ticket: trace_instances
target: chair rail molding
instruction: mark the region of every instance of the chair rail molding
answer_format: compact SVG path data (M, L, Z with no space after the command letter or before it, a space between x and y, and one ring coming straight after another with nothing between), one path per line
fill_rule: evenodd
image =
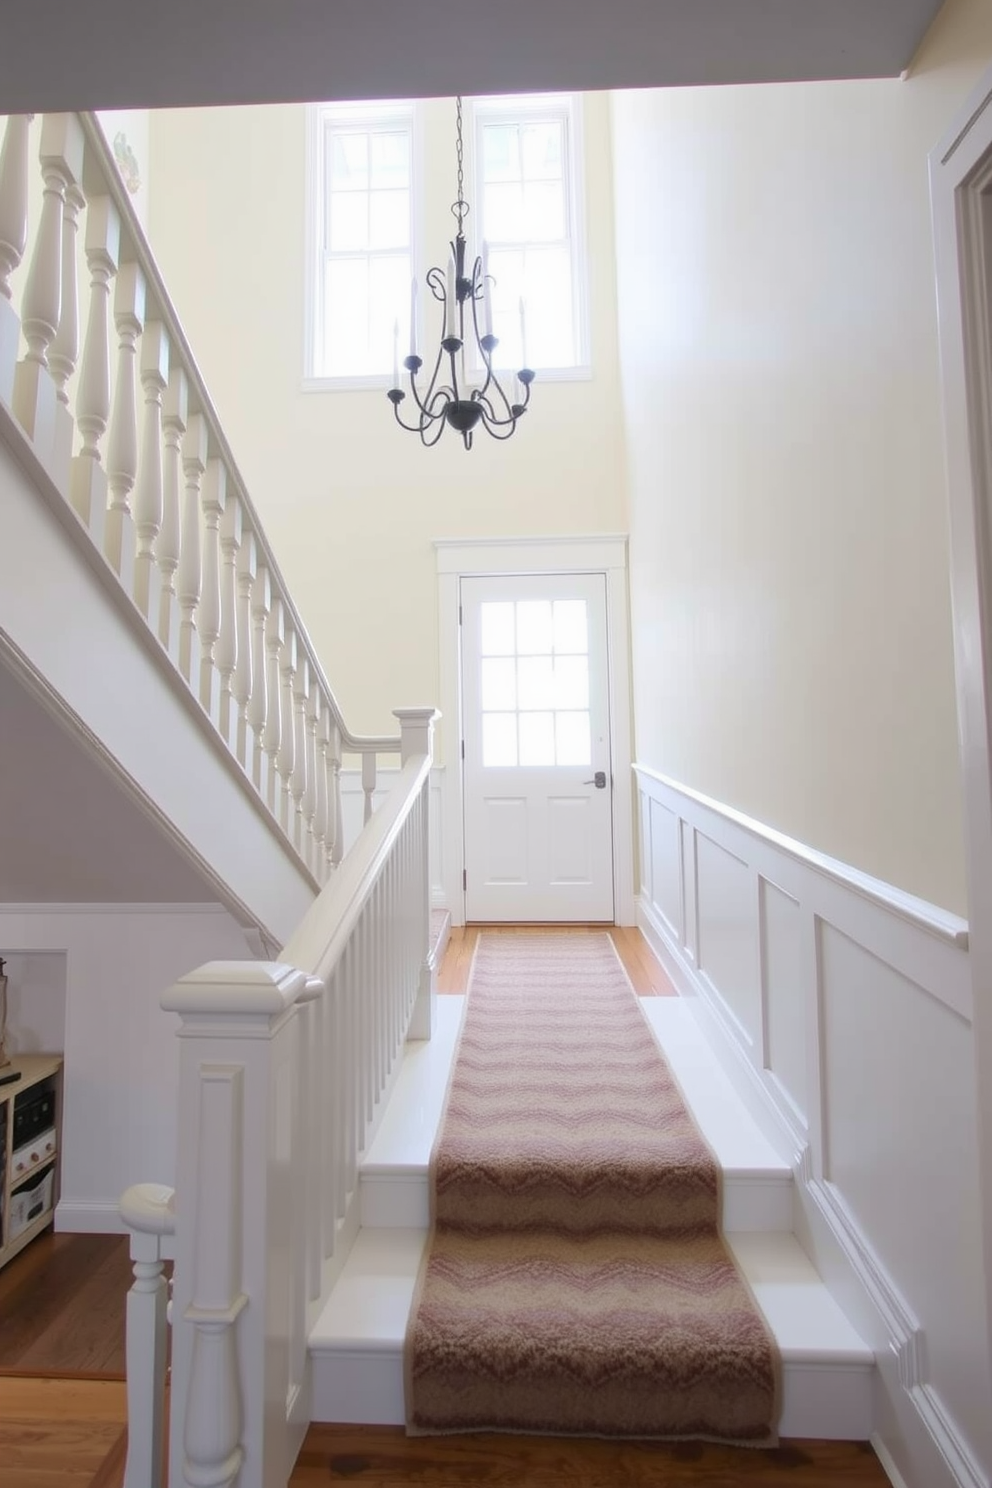
M983 1314L972 1305L983 1283L979 1231L969 927L963 920L838 862L642 765L636 765L641 857L638 923L691 1007L727 1074L774 1145L792 1165L796 1184L795 1228L821 1274L876 1355L879 1383L876 1425L881 1451L911 1488L981 1488L989 1482L977 1447L987 1429L982 1398L992 1376L984 1350ZM949 1216L955 1242L929 1220L934 1214Z
M463 779L457 743L461 736L461 684L458 612L460 579L466 576L573 573L602 573L606 580L612 765L615 788L613 794L614 919L621 925L635 924L632 799L625 787L632 763L627 534L576 534L552 536L434 539L438 583L440 710L450 724L445 736L445 769L441 793L441 845L444 902L455 926L465 923L465 900L462 879L464 860L464 810Z

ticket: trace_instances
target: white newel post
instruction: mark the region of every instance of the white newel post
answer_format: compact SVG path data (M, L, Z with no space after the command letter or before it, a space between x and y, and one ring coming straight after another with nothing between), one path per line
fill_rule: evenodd
M227 471L221 459L215 457L208 461L202 492L204 524L202 560L202 586L198 617L198 628L201 645L199 692L200 702L215 725L219 725L220 680L215 657L215 648L221 632L220 541L220 523L227 504Z
M29 134L33 113L8 117L0 159L0 402L12 407L14 381L20 338L20 320L13 306L10 277L20 264L27 245L28 229Z
M262 801L268 800L267 773L268 760L263 745L268 713L267 656L266 636L271 606L271 583L267 566L259 563L252 587L251 606L253 637L252 687L248 710L248 719L252 732L252 779Z
M124 1488L159 1488L162 1478L167 1347L167 1285L163 1272L163 1262L172 1252L172 1238L175 1233L174 1189L141 1183L126 1190L119 1204L120 1217L131 1233L130 1252L135 1279L127 1297L126 1326L126 1355L128 1438Z
M120 218L109 196L93 196L87 205L84 244L90 278L89 305L80 374L75 401L76 423L83 441L80 453L72 460L71 497L73 506L88 529L97 549L105 551L108 492L107 476L101 462L100 443L108 427L110 412L110 284L117 272L120 247Z
M309 663L305 655L300 661L292 680L294 712L294 761L290 784L294 809L293 813L292 840L298 853L309 863L304 805L308 787L307 730L307 711L310 687L309 676Z
M221 610L220 633L216 646L216 662L220 680L220 734L233 752L237 749L237 705L234 695L234 679L239 653L239 636L237 564L243 533L243 516L241 503L235 491L230 491L220 524L221 576Z
M237 633L235 666L232 691L237 710L235 741L236 757L251 780L255 777L254 736L249 717L249 706L263 669L261 663L262 653L255 650L253 634L253 593L257 572L257 545L254 533L249 529L243 532L237 555L236 587L237 591L236 608Z
M269 810L278 821L280 806L278 761L282 739L280 661L284 637L284 618L282 601L276 596L272 601L266 622L266 682L268 703L262 743L266 758L265 800Z
M45 114L42 123L40 152L44 189L41 217L21 306L22 329L29 349L15 372L12 408L41 459L48 464L61 484L68 476L71 447L72 423L67 410L58 405L56 385L49 366L49 353L58 331L62 314L63 254L63 224L67 190L81 185L85 142L81 123L77 114Z
M158 622L158 634L164 648L179 667L179 604L176 588L176 576L179 566L182 544L182 442L187 427L189 394L187 377L182 367L177 365L170 371L163 412L163 436L164 440L162 522L155 549L156 558L161 576L161 591Z
M431 877L429 855L429 776L420 807L417 850L422 878L417 909L418 937L422 950L420 982L407 1036L412 1039L430 1039L436 1023L436 977L431 963L430 944ZM442 715L434 708L404 708L393 710L401 729L401 765L414 756L425 754L433 759L433 735L435 723Z
M278 819L288 839L292 842L292 779L295 762L295 743L296 739L293 688L297 665L297 638L295 632L287 631L280 654L280 673L279 708L281 716L281 738L276 762L281 784Z
M180 671L193 690L197 689L195 638L201 583L200 490L207 459L208 429L203 414L191 415L183 441L183 464L185 483L182 523L181 548L178 571L178 596L181 615L180 624Z
M170 1446L172 1483L206 1488L284 1488L305 1432L305 1361L288 1348L286 1308L306 1285L308 1207L298 1166L304 1162L305 1142L299 1125L309 1117L298 1091L308 1085L299 1005L320 991L302 972L282 964L214 962L183 978L162 997L162 1007L181 1015L179 1115L176 1174L177 1235L174 1286Z
M119 267L115 287L114 317L118 338L118 359L107 453L107 474L111 497L106 524L105 553L127 593L134 593L135 534L129 500L137 475L138 453L136 382L137 341L144 323L146 286L142 271L136 261L128 261Z
M141 613L154 628L160 620L162 590L160 573L156 560L156 548L164 517L163 427L163 396L168 385L170 352L168 335L161 322L150 322L145 326L141 343L140 371L144 400L144 412L140 460L135 496L134 520L137 537L134 599Z

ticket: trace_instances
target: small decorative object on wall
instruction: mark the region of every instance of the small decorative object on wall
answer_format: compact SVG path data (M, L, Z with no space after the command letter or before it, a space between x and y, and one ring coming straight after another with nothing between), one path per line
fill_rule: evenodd
M4 970L6 963L4 959L0 957L0 1084L7 1083L20 1077L17 1073L11 1073L9 1068L11 1063L9 1052L7 1046L7 1024L8 1002L7 998L8 978Z
M140 173L137 160L132 149L128 143L124 131L118 131L113 140L113 148L116 161L127 189L132 195L137 193L141 184Z
M395 329L393 385L387 394L401 427L418 433L424 445L434 446L448 424L460 434L466 449L471 449L474 431L480 426L497 439L510 438L529 403L535 372L524 365L516 374L512 396L505 391L493 366L493 355L499 342L492 332L492 296L486 243L472 264L466 261L466 241L462 225L470 209L464 197L462 98L456 98L456 145L458 197L451 209L457 224L446 273L436 266L427 271L426 282L434 298L444 307L442 335L430 381L425 391L418 389L417 376L424 362L417 352L416 333L417 282L411 286L411 352L401 363L410 376L410 389L415 403L414 422L408 424L399 412L406 393L400 388L399 327ZM468 389L465 356L466 334L472 338L481 372L481 386ZM522 359L526 362L525 306L520 300Z

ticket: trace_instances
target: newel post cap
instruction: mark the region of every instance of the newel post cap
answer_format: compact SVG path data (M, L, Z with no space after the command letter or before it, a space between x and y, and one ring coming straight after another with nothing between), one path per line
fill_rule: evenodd
M401 732L401 763L405 764L409 758L419 755L426 755L432 758L433 736L434 723L442 716L439 710L432 706L416 708L400 708L392 710L394 716L399 720Z
M185 1017L241 1015L270 1017L284 1013L298 1000L307 1000L308 977L302 970L279 962L212 961L184 976L163 994L160 1005L164 1010L176 1012Z

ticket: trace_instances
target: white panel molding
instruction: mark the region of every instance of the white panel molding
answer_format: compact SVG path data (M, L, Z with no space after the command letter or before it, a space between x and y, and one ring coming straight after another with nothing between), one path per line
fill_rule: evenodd
M448 768L443 779L443 819L439 839L444 876L442 905L450 910L453 926L465 924L465 902L462 875L464 860L463 793L458 744L461 729L458 594L462 576L568 572L602 572L606 578L613 789L613 842L615 922L621 925L635 924L633 797L626 785L633 763L627 551L627 534L584 535L435 540L438 585L440 709L444 720L444 755Z
M188 903L173 902L89 903L75 902L53 902L23 903L7 902L0 905L3 915L45 916L142 915L213 916L228 920L231 914L225 904L199 901ZM250 927L242 927L247 937Z
M642 854L638 923L681 994L692 999L698 1019L734 1086L777 1149L791 1161L797 1186L797 1233L804 1233L833 1291L863 1317L870 1314L882 1387L895 1409L894 1447L904 1466L897 1467L877 1412L875 1437L893 1482L907 1485L943 1483L952 1488L988 1488L988 1478L930 1379L925 1330L835 1184L824 1178L825 1090L820 927L830 925L906 976L954 1017L968 1021L968 927L964 922L818 854L650 770L635 765L639 788L639 819L649 827ZM799 905L802 923L807 1032L808 1126L771 1069L764 1037L750 1045L728 1003L692 952L691 939L700 910L695 845L698 831L749 864L755 884L754 913L760 925L764 884L772 885ZM680 925L671 927L655 902L650 830L654 800L680 815L685 881L694 883L696 901L690 912L683 894ZM767 946L764 935L756 935L764 1005ZM907 1450L921 1474L903 1478Z

